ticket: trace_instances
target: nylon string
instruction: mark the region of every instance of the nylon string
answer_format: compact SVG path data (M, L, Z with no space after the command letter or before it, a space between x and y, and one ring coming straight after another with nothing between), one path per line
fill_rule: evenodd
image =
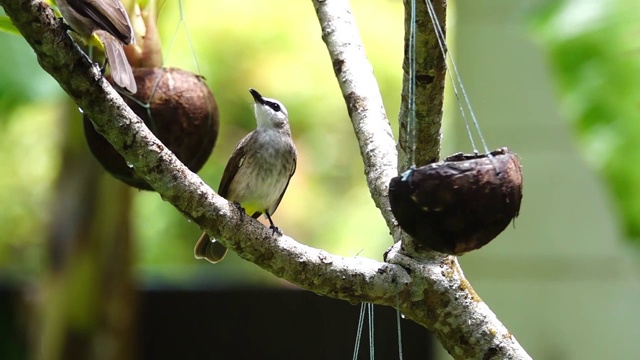
M485 153L489 154L489 150L481 130L476 116L465 88L452 54L448 50L444 34L433 5L430 0L425 0L429 15L433 25L441 52L446 63L447 59L451 65L451 71L448 73L457 102L460 108L463 119L464 119L468 135L475 153L477 153L477 148L475 144L474 138L468 123L467 110L474 125L476 131L481 141ZM464 101L461 100L459 93L461 93ZM467 111L464 110L466 105Z

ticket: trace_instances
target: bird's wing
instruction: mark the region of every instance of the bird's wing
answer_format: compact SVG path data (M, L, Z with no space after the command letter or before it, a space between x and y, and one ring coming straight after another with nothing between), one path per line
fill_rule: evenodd
M119 86L127 90L133 94L137 93L137 84L132 70L122 46L115 38L106 32L101 30L95 32L95 33L104 45L106 55L111 71L111 75L114 82Z
M135 40L133 34L132 27L125 9L120 0L68 0L68 4L78 13L94 21L101 28L110 33L125 44L133 44Z
M223 197L227 198L230 185L242 163L245 156L246 156L245 145L248 141L253 133L252 131L240 141L236 146L225 167L218 189L218 194Z
M292 148L293 162L293 166L286 184L284 188L277 201L271 209L269 215L271 216L275 212L285 193L288 187L290 180L294 174L296 170L297 164L297 153L295 149L296 148Z

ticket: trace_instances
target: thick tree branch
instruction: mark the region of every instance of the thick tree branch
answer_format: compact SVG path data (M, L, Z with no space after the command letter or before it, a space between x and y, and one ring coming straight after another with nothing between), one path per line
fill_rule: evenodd
M354 21L347 2L313 0L322 31L322 37L328 47L334 71L339 83L359 145L365 168L366 179L374 202L380 210L390 229L396 226L388 200L388 185L391 178L397 175L397 158L396 143L384 107L378 84L373 74L373 68L367 59L357 26Z
M355 302L365 301L385 305L397 305L405 315L435 332L449 352L456 358L521 359L529 358L515 340L471 289L454 258L429 255L429 259L419 262L399 252L400 243L396 244L387 257L389 264L361 258L343 258L298 243L286 236L275 238L269 229L244 214L216 193L175 158L148 130L73 43L47 5L37 0L0 0L2 6L34 50L43 69L52 75L92 120L97 131L104 135L136 170L163 198L204 229L219 238L242 257L299 286L323 295ZM367 63L364 71L356 70L351 64L350 54L360 57L363 49L357 40L355 52L344 46L342 56L331 57L343 61L337 74L353 74L352 84L341 84L351 114L360 118L353 120L367 168L367 178L377 203L388 224L393 224L386 197L387 180L395 173L388 164L393 156L390 133L381 103L366 105L379 100L376 82ZM315 1L323 23L323 32L327 41L336 33L354 29L349 9L343 0ZM377 135L379 131L386 132L382 137ZM340 83L348 78L339 76Z
M394 226L393 215L386 211L388 204L388 182L398 171L391 169L391 162L396 160L401 171L411 165L408 160L411 151L415 151L414 158L416 164L421 165L437 161L439 156L445 72L446 68L424 2L416 1L417 22L416 49L417 66L416 87L416 149L407 148L408 88L409 76L407 63L410 10L410 0L405 0L405 55L400 134L400 158L395 159L395 146L371 65L367 60L348 2L339 0L312 0L320 21L323 36L359 142L371 194L393 233L396 243L386 256L387 262L398 264L410 271L412 284L427 291L410 301L399 300L399 308L408 317L432 330L453 357L463 359L475 358L490 359L529 359L528 355L475 292L464 276L456 258L435 253L419 255L410 250L411 241L397 242L406 236ZM435 1L435 7L444 28L446 2ZM420 263L406 255L407 250L413 256L422 258ZM379 184L383 185L381 198ZM419 295L414 292L408 292L412 296Z
M416 120L413 126L416 142L415 150L410 148L409 133L408 129L410 113L408 108L409 90L409 29L411 16L411 0L404 0L405 10L405 52L403 67L403 83L401 109L399 117L400 121L399 142L399 155L398 168L402 172L412 165L420 166L438 161L439 157L440 147L446 66L424 0L416 0L416 39L415 114ZM426 0L432 1L437 15L444 31L446 25L446 0ZM412 150L414 162L410 161Z

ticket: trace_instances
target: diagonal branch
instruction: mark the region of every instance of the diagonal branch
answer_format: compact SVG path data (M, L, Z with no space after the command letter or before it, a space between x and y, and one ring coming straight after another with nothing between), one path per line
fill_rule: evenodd
M426 261L419 262L400 252L400 243L396 243L387 256L388 264L361 258L345 258L303 245L286 236L274 237L269 229L244 214L212 190L195 174L191 172L149 131L80 51L65 32L49 7L40 0L0 0L0 4L34 50L43 69L49 73L94 122L95 127L157 192L187 217L218 238L245 259L301 287L323 295L355 302L368 302L385 305L397 305L406 316L434 331L447 350L456 358L515 359L529 358L514 338L472 290L453 257L432 256ZM370 67L362 57L362 46L356 41L354 50L345 45L342 56L332 55L332 59L342 59L343 63L333 61L342 70L336 72L347 101L367 168L367 177L374 198L389 225L393 223L386 197L388 179L395 174L390 164L395 161L390 131ZM356 28L345 0L317 0L315 4L322 22L323 33L329 44L333 38L339 44L337 33ZM365 64L364 71L352 65L351 54L355 54L359 65ZM354 75L351 85L339 74Z
M314 0L313 2L322 30L322 37L328 47L334 71L339 83L359 145L365 168L366 179L374 202L380 210L390 230L396 226L388 200L388 185L391 178L397 175L397 158L396 143L384 107L378 84L373 74L373 69L366 56L360 35L352 15L347 1L332 1Z

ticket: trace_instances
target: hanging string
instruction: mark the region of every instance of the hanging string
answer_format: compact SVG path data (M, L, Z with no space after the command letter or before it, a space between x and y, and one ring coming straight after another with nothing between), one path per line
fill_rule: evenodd
M362 303L361 305L357 331L355 343L354 347L353 360L357 360L360 346L362 338L362 331L364 326L365 318L365 314L367 314L367 319L369 327L368 331L369 339L369 356L370 360L375 360L374 321L374 305L371 303Z
M189 28L187 25L186 18L184 11L184 4L183 0L178 0L180 18L178 26L183 25L189 48L192 54L192 58L198 75L202 75L198 60L190 33ZM207 106L209 110L213 107L213 105L208 97L206 98ZM208 122L214 121L213 114L210 110L209 115ZM174 39L175 39L177 32L177 28L174 34Z
M189 29L185 20L185 18L183 6L183 0L179 0L178 5L179 3L180 22L178 22L184 25L185 33L189 47L192 53L192 57L198 74L202 75L200 68L197 56L196 55Z
M368 307L369 333L369 348L370 360L374 360L375 358L375 348L374 343L375 345L374 336L374 305L371 303L367 303Z
M184 0L179 0L178 3L179 16L179 20L171 38L168 45L165 57L163 60L165 63L174 46L178 37L179 32L181 27L184 28L186 38L189 48L192 53L192 57L194 61L194 65L198 74L201 74L201 72L198 60L190 33L189 28L187 25L185 12L184 7ZM163 6L167 3L165 2Z
M397 325L398 347L398 358L399 360L403 360L402 341L401 320L401 314L400 309L399 296L397 292L396 293L396 319Z
M490 154L490 153L485 140L480 128L477 118L474 112L464 86L453 57L451 53L449 53L444 34L433 5L430 0L425 0L429 15L431 19L442 54L445 61L449 60L453 74L448 72L452 85L453 90L458 104L460 108L473 149L477 154L477 148L474 141L473 136L468 123L466 112L464 109L463 103L459 97L458 90L461 92L466 106L478 135L482 143L485 153Z
M202 75L198 59L186 19L183 0L178 0L179 19L175 29L170 39L166 50L163 51L162 65L165 66L177 40L181 27L184 28L187 43L192 55L193 62L196 69L196 74ZM151 112L151 101L155 95L162 79L161 75L154 78L154 83L148 99L137 99L137 97L124 93L122 94L128 97L146 110L147 115L150 120L147 125L155 134L157 131L157 126ZM163 1L157 0L156 17L159 17L168 1ZM207 96L205 99L208 109L211 110L213 105ZM209 122L214 121L213 112L209 110Z
M356 337L354 348L354 351L352 359L357 360L361 341L363 325L364 325L364 317L366 309L366 304L362 302L360 309L360 316L359 316L357 332Z
M163 59L163 65L168 62L167 61L168 57L172 52L174 46L176 42L177 36L179 32L179 30L184 21L182 11L182 2L181 0L179 1L180 11L180 19L178 22L171 38L169 41L169 45L167 46L167 50L164 54Z
M416 105L415 107L416 87L416 0L411 0L410 28L409 39L409 47L408 51L409 65L408 108L409 118L407 122L407 134L409 150L409 162L411 165L415 165L416 136Z

